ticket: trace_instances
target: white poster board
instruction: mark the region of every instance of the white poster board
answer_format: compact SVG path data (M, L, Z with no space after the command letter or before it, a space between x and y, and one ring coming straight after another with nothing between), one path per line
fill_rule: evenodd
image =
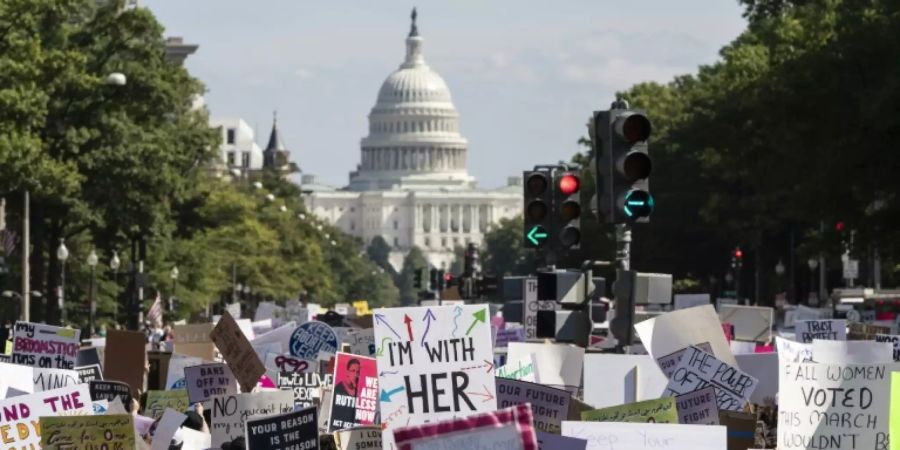
M734 328L734 339L744 341L763 342L767 342L771 339L774 311L772 307L764 307L733 305L722 305L719 310L719 316L721 323L730 323Z
M598 409L660 397L668 382L668 378L661 371L654 360L648 355L632 355L591 353L584 356L584 380L604 380L584 383L584 402Z
M635 325L635 329L648 353L656 359L668 355L692 345L704 343L709 343L715 356L720 360L735 367L736 362L724 335L718 315L712 305L706 305L687 309L673 311Z
M655 449L678 450L722 450L727 448L727 435L725 426L709 425L693 425L650 423L601 422L562 421L562 435L588 440L587 450L608 450Z
M510 342L508 348L507 361L521 360L530 354L534 354L537 372L542 384L566 390L570 392L575 392L581 384L581 378L585 351L582 347L566 344Z
M741 411L759 382L757 379L741 371L736 365L732 366L717 359L712 355L692 345L684 355L666 387L664 395L682 395L711 385L715 387L717 403L720 410Z
M864 341L833 341L816 339L812 344L813 360L818 363L831 364L857 364L888 363L893 361L893 344L886 342Z

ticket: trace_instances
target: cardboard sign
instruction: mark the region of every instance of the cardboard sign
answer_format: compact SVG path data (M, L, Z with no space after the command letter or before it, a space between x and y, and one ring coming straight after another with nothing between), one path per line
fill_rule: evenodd
M246 450L317 450L319 442L317 412L315 406L297 411L246 421Z
M662 356L657 359L657 364L662 371L666 378L670 378L680 363L683 356L689 349L689 348L682 349L671 354ZM707 353L712 353L712 349L708 341L694 345Z
M376 352L376 347L374 337L374 329L368 328L368 329L356 330L348 334L345 343L349 344L351 353L363 356L369 356L374 357Z
M310 373L316 371L318 366L318 362L314 360L307 360L286 354L267 353L265 363L267 370L276 374L280 372L303 373Z
M166 386L169 364L173 355L171 352L151 351L147 351L147 357L149 369L147 376L147 390L167 390L167 384Z
M886 342L890 343L893 347L893 355L894 361L900 360L900 335L895 335L879 334L875 336L875 342Z
M13 333L13 346L11 358L12 363L34 367L68 369L74 369L76 357L80 346L80 330L59 327L29 322L17 321L14 326Z
M603 382L584 382L584 401L595 408L601 408L657 398L661 395L669 381L659 368L656 362L648 355L594 354L586 354L584 360L584 380L603 380Z
M183 390L165 391L153 390L147 392L146 405L144 409L144 415L156 419L160 419L163 415L166 409L172 409L179 412L187 411L189 405L187 392Z
M201 360L212 361L216 359L216 349L210 338L210 334L215 326L210 323L198 324L175 326L173 329L174 336L173 353L200 358Z
M529 403L531 404L535 430L558 435L561 431L561 422L567 418L571 396L568 392L537 384L528 382L497 378L497 401L499 409Z
M847 322L843 319L822 319L820 320L811 320L795 321L795 325L796 341L803 343L811 343L813 339L834 340L846 340L847 336Z
M41 441L41 432L39 418L49 416L72 415L76 414L85 415L92 414L93 406L87 385L80 384L59 389L9 398L0 402L0 430L6 430L1 434L4 448L13 449L38 449ZM50 436L45 429L43 436Z
M104 353L105 357L104 374L106 379L121 381L127 383L134 393L144 390L144 381L146 361L146 348L145 337L142 332L118 330L108 330L107 345Z
M334 386L329 423L329 431L374 424L376 417L379 395L378 375L375 358L369 358L352 354L337 352L334 367Z
M440 422L395 429L394 434L398 450L437 450L452 449L485 450L505 449L516 450L538 450L537 439L532 424L531 406L525 404L503 409Z
M338 339L334 330L324 322L312 321L303 324L297 327L291 335L289 343L290 354L305 359L309 359L316 360L320 353L332 354L336 353L338 346Z
M231 315L226 311L211 333L211 338L232 370L241 387L243 392L250 392L257 384L261 376L265 374L265 367L251 345L249 341Z
M704 426L672 424L593 422L563 421L563 435L588 440L587 450L634 449L698 450L722 450L727 448L726 426Z
M368 301L364 300L355 301L351 304L356 310L356 315L358 316L371 315L372 313Z
M738 367L744 372L757 379L758 383L754 389L750 397L750 402L761 405L774 405L776 396L778 391L778 365L779 361L777 353L755 353L751 354L735 355L738 362Z
M859 322L852 322L848 324L847 340L872 340L878 334L891 334L891 327L878 325L858 323Z
M78 372L74 370L43 368L33 368L33 380L34 388L32 392L38 392L57 389L68 386L75 385L80 383Z
M236 438L244 436L244 421L248 419L293 411L294 407L293 397L290 392L280 391L265 391L267 392L248 393L213 397L211 411L210 427L212 438L212 447L219 448L224 442L230 442Z
M531 382L541 382L537 371L535 354L529 354L526 358L513 361L509 361L504 365L498 368L496 372L496 377Z
M520 360L533 353L536 364L536 371L542 384L559 388L575 393L581 384L581 380L584 357L584 348L568 344L526 343L510 342L508 349L508 361Z
M291 392L296 406L303 408L311 406L317 406L321 404L320 393L320 387L332 384L333 374L321 375L318 373L307 373L303 374L291 372L279 372L277 380L277 385L279 389ZM326 421L329 416L322 413Z
M129 386L123 382L113 381L93 381L88 384L89 388L90 398L94 400L107 400L112 401L115 399L119 399L121 403L126 409L126 411L130 411L132 400L132 392Z
M678 416L675 398L671 397L664 397L658 399L648 400L600 409L583 412L580 417L584 421L611 422L633 422L656 423L678 423Z
M893 344L885 342L865 341L838 341L814 340L812 344L813 359L817 362L827 364L859 364L888 363L893 362Z
M389 431L401 425L414 425L484 411L496 410L496 389L493 370L493 352L488 318L489 310L486 305L458 305L439 307L382 308L375 310L374 319L375 337L379 347L377 354L379 376L381 419L385 431L383 448L392 448L394 435Z
M675 403L678 416L677 423L686 424L711 425L719 425L718 407L715 394L715 387L709 386L686 394L675 397Z
M718 316L712 304L670 312L654 318L646 320L635 325L635 329L648 353L656 359L662 356L671 354L692 345L696 345L706 342L712 347L713 353L718 359L730 365L735 366L736 362L722 331Z
M370 450L382 450L382 434L380 426L368 426L366 427L359 427L342 430L334 431L334 438L336 446L338 450L359 450L363 449Z
M719 310L719 317L721 322L733 324L733 338L739 340L761 342L768 342L771 338L774 310L770 307L743 306L737 305L722 305Z
M587 446L587 440L569 437L537 431L536 434L539 450L554 450L558 449L573 450L586 450Z
M188 399L191 404L206 401L215 396L237 394L237 381L229 366L221 363L214 363L184 368L186 389Z
M125 414L118 415L86 416L51 417L40 417L41 436L41 445L44 450L93 450L102 449L135 450L135 433L132 416Z
M715 356L692 345L682 359L665 390L665 395L682 395L702 388L712 384L716 389L716 393L718 408L724 410L742 410L745 403L749 398L759 381L735 367L718 360Z
M691 308L696 306L711 305L710 294L674 294L673 305L675 310Z
M746 449L755 444L755 434L757 426L757 415L749 413L733 411L719 411L719 420L721 424L727 428L728 449L732 449L739 450Z
M779 399L778 448L783 450L812 448L849 450L860 449L885 449L888 445L889 418L891 394L891 373L900 370L900 364L891 362L886 364L852 364L784 363L779 376Z
M776 344L777 352L779 356L779 360L786 362L807 362L813 360L812 353L812 344L800 343L779 337L776 336L775 340Z

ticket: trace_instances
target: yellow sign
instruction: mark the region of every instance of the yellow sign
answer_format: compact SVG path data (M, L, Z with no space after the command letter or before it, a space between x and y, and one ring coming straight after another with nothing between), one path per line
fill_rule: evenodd
M166 408L170 408L178 412L183 412L187 410L189 404L187 391L183 389L169 391L153 390L147 391L145 414L154 419L161 418Z
M889 413L889 435L893 438L889 440L890 450L900 450L900 372L891 372L891 397Z
M46 416L40 418L41 438L41 445L43 450L91 450L102 449L135 450L134 424L132 416L127 414L118 415L88 416Z
M365 300L358 301L353 301L352 305L356 310L357 316L361 316L368 315L372 314L367 301Z
M675 400L675 397L665 397L661 398L649 400L594 410L581 412L582 421L613 422L645 422L668 423L678 423L678 419Z

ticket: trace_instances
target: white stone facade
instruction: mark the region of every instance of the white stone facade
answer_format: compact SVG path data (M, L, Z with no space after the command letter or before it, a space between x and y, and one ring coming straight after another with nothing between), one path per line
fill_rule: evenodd
M361 140L361 162L351 174L349 186L339 190L318 184L314 176L304 175L302 184L306 205L311 212L349 234L360 237L367 245L377 236L382 236L393 249L391 260L393 267L400 269L405 254L414 246L421 248L432 267L449 267L454 258L453 249L471 243L482 244L486 232L501 219L514 217L521 213L522 203L521 178L512 178L506 187L491 191L477 190L475 179L466 171L467 141L460 133L459 116L453 104L449 89L443 79L425 63L422 49L423 41L414 24L406 42L406 58L397 70L388 76L379 91L376 103L369 115L369 134Z
M220 129L222 145L220 151L222 161L228 169L239 169L243 171L260 170L263 166L263 152L256 142L254 130L242 119L228 118L210 118L210 127Z

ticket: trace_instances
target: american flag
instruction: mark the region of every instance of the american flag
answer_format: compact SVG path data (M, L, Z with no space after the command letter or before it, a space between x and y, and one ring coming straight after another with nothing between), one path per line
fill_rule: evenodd
M6 256L11 256L16 248L18 237L16 233L8 229L2 229L0 232L0 248Z
M157 291L156 297L148 312L147 316L147 320L155 327L162 327L162 304L160 295Z

